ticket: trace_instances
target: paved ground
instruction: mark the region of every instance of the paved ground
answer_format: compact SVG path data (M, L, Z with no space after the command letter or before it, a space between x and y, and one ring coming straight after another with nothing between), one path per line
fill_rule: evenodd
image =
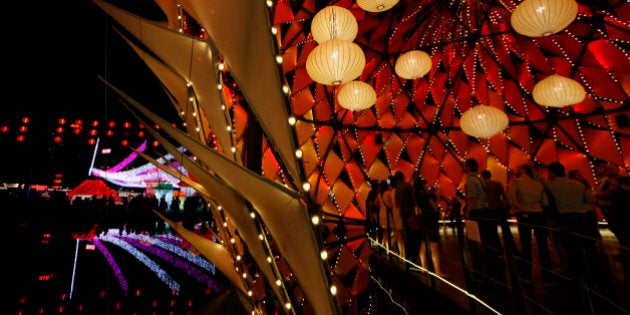
M456 229L448 228L441 230L441 263L443 271L450 276L445 279L433 277L416 269L415 265L405 264L394 254L388 254L379 249L381 256L391 264L406 272L407 277L411 276L419 280L420 292L426 287L432 287L443 297L459 306L472 314L607 314L630 314L630 282L628 278L630 262L619 262L612 257L619 253L618 243L612 234L605 227L601 229L602 239L598 241L603 264L601 270L590 270L598 275L590 285L580 287L559 268L559 258L551 241L550 246L554 266L552 283L544 283L541 278L535 245L533 252L533 273L531 283L518 280L517 271L518 258L512 259L504 256L499 267L498 277L490 277L486 275L475 274L476 281L467 282L459 239ZM511 231L518 245L518 234L515 227L511 225ZM408 313L422 312L409 308ZM511 262L514 269L510 269Z

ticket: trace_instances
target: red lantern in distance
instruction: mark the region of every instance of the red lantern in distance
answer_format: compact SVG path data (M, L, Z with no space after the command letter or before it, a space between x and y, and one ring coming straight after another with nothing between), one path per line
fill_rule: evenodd
M9 131L9 127L5 125L5 126L0 127L0 132L4 133L8 133Z
M25 140L25 136L23 135L18 135L17 137L17 141L20 142L24 142Z
M99 126L99 122L95 120L95 122L94 120L91 124L92 127L96 127Z
M60 125L64 125L66 122L67 121L63 118L59 118L58 120L58 124Z
M89 146L90 145L94 145L96 144L96 140L94 138L90 138L88 141Z

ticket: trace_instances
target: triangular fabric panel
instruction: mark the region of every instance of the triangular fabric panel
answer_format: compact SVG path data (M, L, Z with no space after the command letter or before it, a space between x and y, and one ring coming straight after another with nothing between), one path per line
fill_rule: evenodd
M183 0L183 4L186 9L207 31L224 58L250 105L262 127L268 135L268 139L277 151L289 173L295 181L300 180L299 166L293 155L296 147L292 137L293 133L287 121L288 116L285 96L282 92L282 82L280 76L280 70L275 60L275 49L266 5L264 1L239 0L221 1Z

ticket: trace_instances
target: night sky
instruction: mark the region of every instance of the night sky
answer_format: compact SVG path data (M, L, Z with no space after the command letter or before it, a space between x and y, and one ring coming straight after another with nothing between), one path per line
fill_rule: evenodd
M5 32L3 102L0 106L0 126L8 126L8 131L0 134L1 155L0 182L15 181L28 183L51 184L54 174L63 174L63 186L72 187L86 179L94 150L94 146L88 144L90 123L95 120L100 122L98 129L102 145L113 149L109 156L99 155L95 166L104 168L114 165L132 151L120 143L122 139L128 139L130 146L137 147L143 141L136 135L139 130L138 123L121 104L116 93L108 89L98 76L103 77L141 103L174 122L176 113L155 77L114 30L115 21L107 17L92 1L71 1L32 3L17 1L11 3L7 12L12 12L12 17L2 21ZM24 143L16 140L23 117L30 117ZM66 120L62 140L58 143L54 141L60 117ZM84 127L79 135L73 134L69 124L82 119ZM110 137L104 135L109 121L115 122L114 135ZM129 121L133 126L123 133L122 124ZM146 5L134 1L134 5L145 10ZM147 163L141 159L140 164Z

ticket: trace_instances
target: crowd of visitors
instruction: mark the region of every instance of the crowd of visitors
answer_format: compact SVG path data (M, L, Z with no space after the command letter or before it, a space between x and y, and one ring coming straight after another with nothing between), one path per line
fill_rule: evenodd
M479 275L499 280L505 276L505 254L507 245L517 261L517 275L524 284L532 283L532 269L536 266L545 285L554 285L554 272L574 280L581 286L595 285L604 276L598 272L605 263L597 242L602 238L599 225L603 219L619 241L619 254L614 258L624 262L630 250L628 241L630 198L630 177L619 176L619 169L611 165L604 165L598 168L599 175L597 185L591 185L578 170L566 170L564 165L558 162L551 163L542 170L528 162L516 168L504 184L493 178L489 169L480 170L478 161L471 158L464 162L465 179L462 184L462 218L473 223L477 230L465 232L479 235L467 234L466 243L473 280ZM439 187L428 186L424 178L414 175L408 182L400 171L387 180L371 181L372 189L366 202L370 224L370 233L376 241L387 249L441 276L447 277L440 268L440 219L446 219L452 203L441 203L444 199L439 192ZM500 238L501 225L511 218L516 219L516 235Z

